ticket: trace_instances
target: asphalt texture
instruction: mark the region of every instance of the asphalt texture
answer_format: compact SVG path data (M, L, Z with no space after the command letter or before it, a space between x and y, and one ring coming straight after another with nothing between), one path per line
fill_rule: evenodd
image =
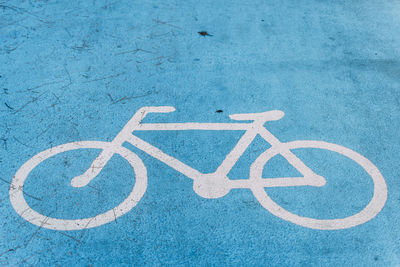
M5 266L400 266L400 182L399 178L400 84L400 1L394 1L124 1L0 1L0 265ZM319 140L340 145L355 151L366 158L378 168L387 186L387 201L378 214L368 221L347 229L323 230L308 228L275 216L260 204L250 189L233 189L223 197L210 199L199 196L193 189L192 180L130 144L123 146L139 155L147 169L147 190L133 209L108 223L95 227L69 231L48 229L45 220L39 226L26 220L15 211L9 195L14 176L23 164L40 152L65 143L88 140L110 142L138 110L145 106L175 106L176 112L161 114L147 114L142 123L191 122L232 122L227 115L282 110L286 115L280 120L265 123L265 127L282 142L297 140ZM30 172L21 191L29 207L48 218L75 219L92 217L114 208L128 196L137 181L128 162L119 156L113 156L98 176L84 188L71 187L71 178L84 172L99 153L99 149L82 148L61 153L44 161ZM311 148L292 150L305 164L326 178L327 184L322 187L282 187L264 189L278 205L297 215L319 219L345 218L361 211L373 197L375 185L362 167L342 155L322 149ZM244 133L240 131L140 131L136 135L202 173L214 172ZM248 179L251 163L271 145L257 136L228 175L230 179ZM292 177L300 174L279 154L265 165L263 177Z

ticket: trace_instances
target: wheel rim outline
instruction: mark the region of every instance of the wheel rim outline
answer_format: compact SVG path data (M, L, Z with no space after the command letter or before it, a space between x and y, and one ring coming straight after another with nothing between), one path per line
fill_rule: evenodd
M374 193L372 198L363 210L353 215L344 218L336 219L316 219L297 215L286 210L281 207L270 198L263 186L259 185L258 180L262 179L262 170L266 163L273 157L279 154L279 151L273 147L262 153L254 162L250 168L250 179L252 182L251 190L256 198L262 206L274 215L282 219L304 227L322 230L337 230L350 228L364 223L374 218L383 208L387 199L387 186L383 176L375 165L362 155L348 148L335 144L322 141L302 140L289 142L281 144L289 149L312 148L323 149L338 153L354 161L362 167L373 180L374 188Z
M95 141L78 141L57 146L43 151L35 155L21 166L14 176L11 183L9 193L11 204L16 212L27 221L40 227L56 230L78 230L96 227L110 222L115 220L135 207L144 194L147 188L147 170L141 159L134 153L126 148L121 146L116 146L109 142ZM132 190L126 199L125 199L117 206L105 212L92 217L81 219L58 219L45 216L33 210L27 203L23 195L23 185L29 174L35 167L45 160L60 153L78 149L102 149L109 148L129 162L133 169L135 176L135 183Z

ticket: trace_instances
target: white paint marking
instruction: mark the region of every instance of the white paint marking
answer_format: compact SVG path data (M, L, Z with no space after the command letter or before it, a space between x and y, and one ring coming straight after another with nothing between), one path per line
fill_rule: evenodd
M199 195L206 198L217 198L227 195L232 188L250 188L262 206L276 216L292 223L313 229L330 230L344 229L356 226L366 222L375 217L384 206L387 198L387 187L383 177L375 165L360 154L342 146L320 141L297 141L282 143L264 127L265 122L280 119L285 115L282 111L276 110L259 113L237 114L230 115L231 120L247 120L253 122L245 123L152 123L142 124L141 122L148 113L166 113L174 111L175 107L166 106L162 107L144 107L138 110L125 126L111 142L89 141L79 141L54 147L39 153L22 165L13 178L9 192L11 203L18 214L26 220L41 227L57 230L78 230L96 227L115 220L133 208L143 196L147 188L147 171L141 159L135 154L122 146L125 141L143 151L193 180L193 189ZM60 153L78 149L103 149L85 173L71 179L71 185L75 187L82 187L88 185L103 169L113 155L118 154L127 160L133 168L136 179L135 185L128 197L116 207L96 216L88 218L73 220L52 218L38 213L29 207L23 196L23 186L30 172L43 161ZM285 210L274 202L266 193L265 188L272 187L307 186L321 187L325 185L326 181L323 177L315 173L290 150L299 148L315 148L333 151L351 159L361 166L372 178L374 185L374 194L370 202L362 211L346 218L323 220L298 216ZM204 174L132 134L135 131L151 131L218 130L244 130L245 132L236 145L229 153L215 172ZM227 175L258 134L272 145L254 161L250 168L250 179L236 180L230 180ZM281 155L304 176L301 177L263 178L262 171L266 163L275 155ZM46 224L41 223L46 220Z

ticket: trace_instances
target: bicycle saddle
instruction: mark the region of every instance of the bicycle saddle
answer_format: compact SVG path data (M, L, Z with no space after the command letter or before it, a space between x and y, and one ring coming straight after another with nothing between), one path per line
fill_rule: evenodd
M247 113L233 114L229 115L230 119L235 120L252 120L263 119L267 121L272 121L281 119L284 115L284 112L280 110L273 110L269 111L260 113Z

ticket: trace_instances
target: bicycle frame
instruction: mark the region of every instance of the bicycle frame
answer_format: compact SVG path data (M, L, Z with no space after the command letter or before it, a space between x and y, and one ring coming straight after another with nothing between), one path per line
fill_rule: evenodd
M240 114L230 115L231 119L238 120L251 120L254 122L248 123L149 123L142 124L141 122L148 113L165 113L174 111L174 107L142 107L136 113L111 142L111 149L104 149L101 153L94 161L88 171L81 175L74 178L71 182L72 186L79 187L87 185L101 170L107 163L115 153L113 147L121 147L125 141L169 166L177 171L194 180L194 190L200 195L207 198L213 198L220 197L224 195L234 188L251 188L255 182L248 179L230 180L227 176L230 171L254 139L259 135L272 146L270 150L278 151L287 161L303 175L303 177L267 178L261 180L256 186L270 187L287 186L321 186L325 184L324 178L316 174L308 167L280 141L263 126L268 121L280 119L284 113L280 111L271 111L262 113L246 114ZM132 133L136 131L186 131L184 130L231 131L246 131L235 146L228 154L214 173L202 173L179 160L165 153L158 148L138 137Z
M63 144L43 151L35 155L21 166L16 173L10 186L9 194L11 203L16 212L27 221L40 227L57 230L78 230L96 227L115 220L135 207L146 191L147 187L147 170L142 160L132 151L124 147L123 143L127 142L192 179L194 192L205 198L219 198L229 193L232 188L249 188L260 204L275 216L298 225L314 229L331 230L350 228L366 222L375 217L384 207L387 197L387 187L384 178L375 165L362 155L348 148L335 144L322 141L304 140L298 140L282 143L263 126L268 121L279 120L284 114L280 111L271 111L260 113L230 115L230 119L237 120L253 121L249 123L151 123L141 124L142 120L148 113L155 112L165 113L174 111L174 107L145 107L138 110L135 114L111 142L95 141L79 141ZM84 149L101 149L101 152L92 163L89 169L81 175L74 177L71 181L71 185L75 187L83 187L98 175L114 154L118 154L130 163L135 175L135 183L129 195L118 206L96 216L82 219L65 219L53 218L41 214L30 207L24 198L23 189L25 181L33 169L42 162L60 153L73 150ZM316 174L290 151L298 148L315 148L335 152L352 160L363 168L372 179L374 186L374 194L370 202L361 211L348 217L337 219L317 219L309 217L300 216L285 209L269 197L265 187L310 186L320 187L326 184L325 178ZM134 131L149 131L156 131L213 130L240 130L245 131L234 148L228 154L214 173L202 173L173 157L165 153L156 147L134 135ZM250 167L249 179L231 180L226 176L258 134L271 144L270 148L260 154ZM287 161L303 175L302 177L262 178L263 168L271 158L279 154L283 156Z

